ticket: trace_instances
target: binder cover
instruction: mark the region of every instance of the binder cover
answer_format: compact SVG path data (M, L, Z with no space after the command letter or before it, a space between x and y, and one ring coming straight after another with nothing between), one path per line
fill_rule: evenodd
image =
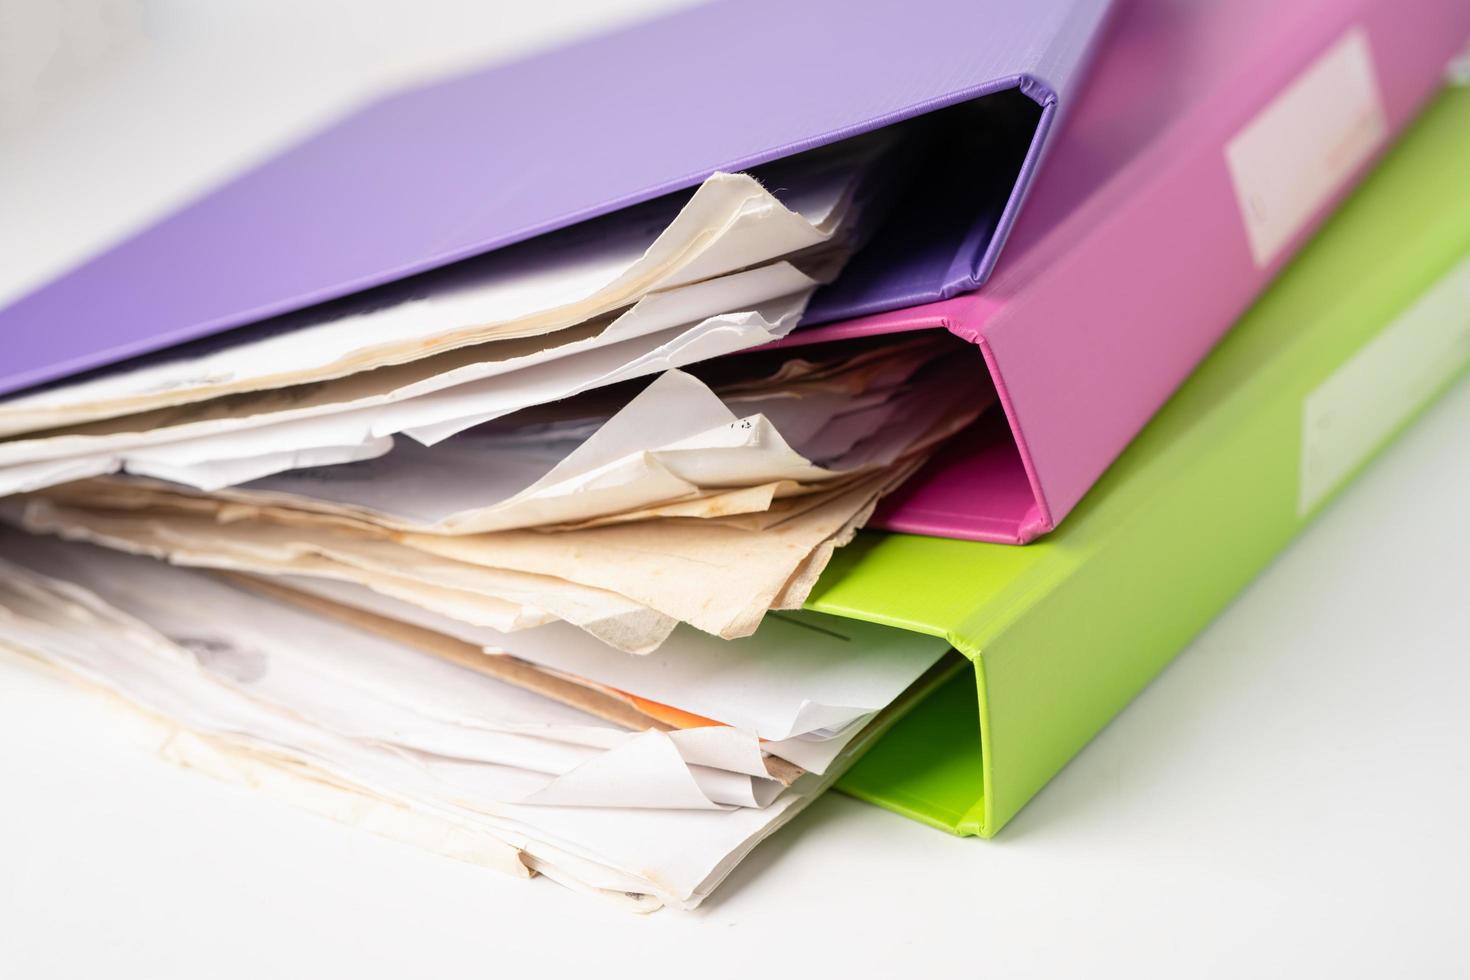
M874 257L882 273L827 308L832 315L924 302L973 288L989 274L1038 165L1042 149L1083 68L1110 0L915 0L855 8L842 0L726 0L520 61L383 98L0 312L0 394L240 326L464 259L695 184L717 170L736 171L919 116L929 116L941 145L902 214L910 230L889 229L895 251Z
M1433 92L1449 59L1470 40L1470 4L1460 0L1243 0L1204 4L1183 0L1125 0L1101 46L1096 66L994 275L980 292L937 303L796 333L785 344L917 329L945 329L978 346L1005 413L1005 424L979 428L888 501L873 523L890 530L1022 544L1054 528L1389 141ZM861 279L855 266L836 288Z
M1060 530L1029 547L868 532L838 554L808 605L814 609L944 636L975 663L973 669L918 706L872 749L839 785L848 792L956 834L993 835L1248 582L1348 478L1470 361L1470 88L1449 89L1120 458Z

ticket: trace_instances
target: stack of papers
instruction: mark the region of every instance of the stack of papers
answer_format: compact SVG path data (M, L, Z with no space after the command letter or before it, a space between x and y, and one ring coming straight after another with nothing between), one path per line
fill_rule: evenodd
M303 469L209 493L151 479L119 478L78 481L18 498L6 511L26 527L188 564L261 574L294 574L348 581L472 624L513 631L558 620L574 624L623 651L642 654L657 647L680 622L728 639L752 634L770 609L799 609L834 550L852 538L882 494L911 474L940 442L972 421L987 403L951 359L944 338L925 337L889 347L833 348L823 360L785 359L773 374L756 358L754 379L735 380L724 370L725 399L692 374L667 371L604 419L598 413L613 391L562 403L519 424L476 429L429 448L404 440L380 457L345 465Z
M991 404L951 337L927 333L822 345L807 351L756 350L792 330L811 297L871 235L900 155L882 132L609 215L435 273L0 401L0 554L0 646L85 678L159 720L168 756L394 835L522 874L533 872L643 908L696 905L748 850L828 786L890 717L954 668L946 641L798 611L830 559L892 490Z
M386 605L347 586L225 578L113 552L11 535L4 538L0 582L0 645L80 675L165 721L170 753L190 764L234 775L318 808L326 787L335 790L334 814L440 849L459 850L466 834L478 838L483 861L552 878L648 907L697 905L744 853L823 789L873 727L869 723L918 681L943 675L947 645L939 640L808 614L773 619L752 638L732 644L682 630L650 658L611 657L576 630L529 631L524 644L490 630L470 629L409 606ZM644 692L738 722L720 725L622 691Z

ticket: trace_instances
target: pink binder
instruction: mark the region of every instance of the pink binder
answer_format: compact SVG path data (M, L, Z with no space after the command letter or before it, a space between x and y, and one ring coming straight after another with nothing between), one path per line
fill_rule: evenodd
M1177 0L1122 2L1098 55L1094 78L1070 119L991 279L980 291L938 302L798 331L784 345L922 329L944 329L978 346L1005 411L955 445L888 502L873 524L895 531L1024 544L1056 526L1438 86L1447 63L1470 40L1470 3L1465 0L1245 0L1208 4Z

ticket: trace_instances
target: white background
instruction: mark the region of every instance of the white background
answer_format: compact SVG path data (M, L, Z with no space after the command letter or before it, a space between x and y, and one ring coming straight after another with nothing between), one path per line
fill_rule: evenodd
M159 762L131 740L121 718L62 681L0 662L0 977L531 976L743 977L809 971L841 976L1465 976L1470 970L1464 922L1470 906L1470 700L1470 385L1461 384L1375 466L993 842L955 839L832 794L755 853L699 913L634 917L541 881L522 883L338 826ZM0 5L0 300L13 296L334 114L374 87L427 71L514 54L621 21L667 4L384 2L5 0Z

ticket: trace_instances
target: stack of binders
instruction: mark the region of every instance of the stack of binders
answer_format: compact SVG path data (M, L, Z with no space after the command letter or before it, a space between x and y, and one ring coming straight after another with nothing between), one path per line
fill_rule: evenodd
M1208 6L1175 0L926 0L854 15L845 4L731 0L376 102L0 312L0 648L112 692L150 718L165 757L430 849L646 909L697 906L747 853L830 785L949 832L992 836L1216 614L1359 468L1470 361L1470 89L1445 85L1447 66L1470 40L1470 8L1458 0L1253 0ZM751 45L764 55L738 72L708 72L709 59Z

